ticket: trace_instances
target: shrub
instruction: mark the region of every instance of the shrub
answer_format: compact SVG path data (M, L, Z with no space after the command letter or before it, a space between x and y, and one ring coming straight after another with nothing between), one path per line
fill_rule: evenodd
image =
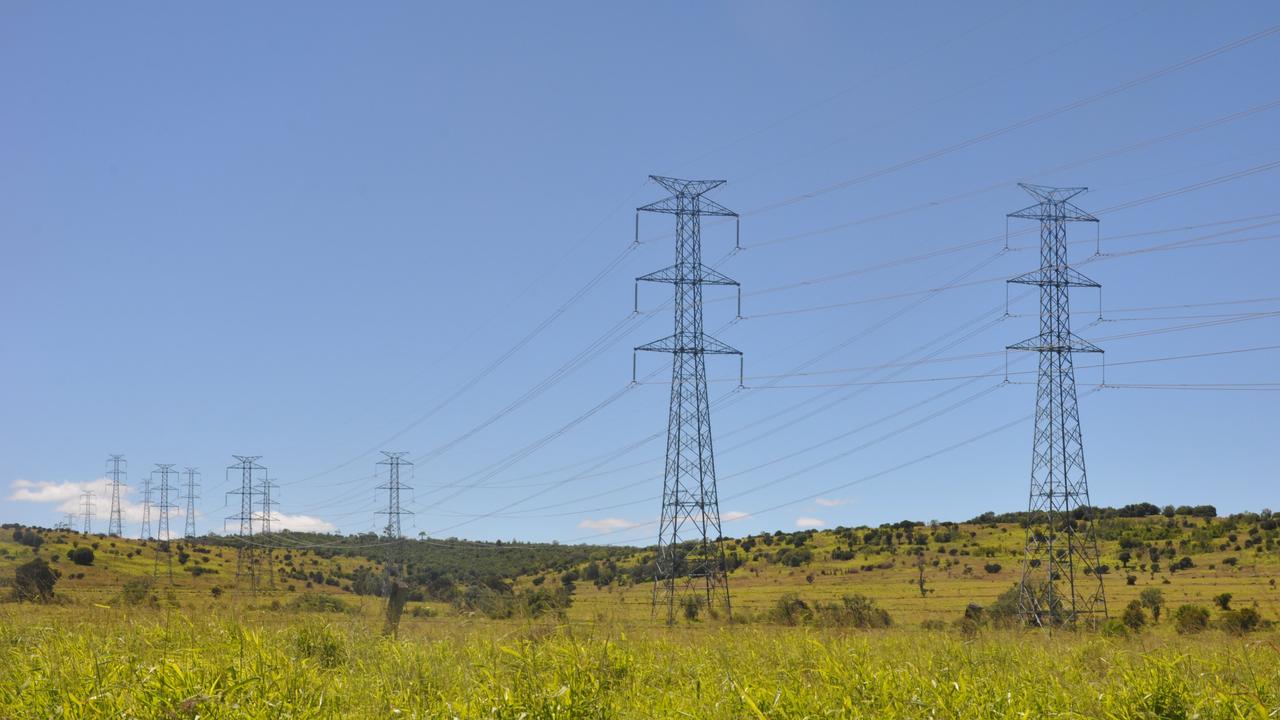
M127 582L122 586L121 593L121 598L124 603L131 606L136 606L145 602L149 594L152 584L150 578L139 578Z
M988 563L984 565L984 569L987 573L992 574L996 574L1000 572L1002 568L1001 564L995 563Z
M1181 634L1193 634L1201 632L1208 627L1210 616L1209 610L1201 606L1189 604L1185 604L1178 607L1174 612L1173 617L1177 632Z
M305 593L293 599L288 605L291 610L306 612L327 612L338 613L349 612L353 609L349 604L337 596L315 593Z
M702 598L692 595L687 595L681 599L682 614L685 620L690 622L697 621L702 607Z
M1232 593L1222 593L1214 597L1215 604L1223 611L1231 611L1230 604L1232 597Z
M341 664L345 657L345 651L341 639L335 631L328 625L307 625L297 629L294 633L293 646L299 656L314 659L323 667L332 668Z
M18 599L36 602L46 602L53 598L55 585L59 576L58 571L50 568L47 562L40 558L35 558L30 561L15 568L14 575L14 590Z
M1140 600L1133 600L1129 602L1124 611L1122 617L1123 624L1130 629L1135 631L1140 629L1146 624L1146 615Z
M67 551L67 557L77 565L86 566L91 566L94 561L94 554L92 549L88 547L78 547Z
M781 624L793 626L809 622L812 618L812 612L808 604L793 593L787 593L778 599L768 614L770 621Z
M1219 621L1223 629L1234 634L1242 634L1253 631L1261 624L1261 615L1252 608L1243 608L1237 610L1227 611L1221 616Z
M879 607L869 598L860 594L844 595L840 603L833 603L826 605L819 604L815 606L819 618L823 623L840 627L854 627L863 629L884 628L893 625L889 612Z

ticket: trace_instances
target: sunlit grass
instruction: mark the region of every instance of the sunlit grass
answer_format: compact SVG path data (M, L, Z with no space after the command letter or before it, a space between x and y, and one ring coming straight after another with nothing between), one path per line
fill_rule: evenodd
M971 639L952 632L924 632L907 628L868 632L812 630L761 625L662 628L620 625L594 626L442 619L406 623L396 641L378 636L374 611L347 615L246 611L245 619L182 611L123 610L74 605L46 608L7 605L0 609L0 717L19 718L325 718L370 717L549 718L682 717L715 718L889 717L1268 718L1280 716L1280 646L1273 631L1239 638L1214 631L1192 638L1159 632L1118 639L1083 633L992 631Z

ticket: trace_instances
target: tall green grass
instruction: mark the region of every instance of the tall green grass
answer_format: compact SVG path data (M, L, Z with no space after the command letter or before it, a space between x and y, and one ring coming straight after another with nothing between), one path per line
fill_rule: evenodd
M1069 633L1003 632L971 637L906 629L858 632L758 626L661 629L619 626L573 626L450 619L406 625L396 641L380 637L372 620L353 615L255 614L244 619L77 606L38 609L11 605L0 608L0 718L765 718L1280 718L1280 646L1273 631L1243 638L1213 632L1192 638L1146 635L1128 639Z

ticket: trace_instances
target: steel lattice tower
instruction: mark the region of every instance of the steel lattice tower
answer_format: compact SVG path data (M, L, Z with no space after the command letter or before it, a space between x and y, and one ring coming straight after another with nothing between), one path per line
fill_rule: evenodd
M87 535L92 533L92 521L95 515L96 508L94 502L95 493L91 490L82 491L81 498L82 532Z
M199 498L197 494L198 484L196 478L200 473L197 467L185 467L184 471L186 475L186 491L185 495L186 505L184 531L184 537L191 538L196 537L195 510L195 500Z
M227 521L238 521L240 542L237 549L237 560L236 581L247 578L251 589L256 591L258 587L258 569L259 559L254 538L254 502L258 492L254 478L265 476L266 468L255 462L262 456L232 456L240 462L227 467L227 481L231 480L233 471L240 474L240 489L226 493L240 496L240 514L227 517Z
M1040 287L1040 333L1007 349L1039 352L1035 421L1025 557L1020 588L1020 611L1025 623L1037 625L1073 624L1080 619L1105 618L1107 613L1102 577L1097 571L1100 558L1088 488L1072 357L1075 352L1102 353L1101 349L1071 332L1068 290L1072 287L1102 287L1068 265L1067 223L1099 221L1069 201L1087 188L1054 188L1023 184L1019 185L1036 199L1037 203L1008 216L1039 221L1041 245L1040 269L1013 278L1008 282Z
M142 519L140 531L140 538L145 540L151 537L151 508L152 488L150 475L145 475L143 479L143 492Z
M264 473L259 485L259 494L261 511L259 517L259 534L263 535L269 545L271 535L273 531L273 515L278 502L273 499L272 491L278 487L275 483L267 474L264 468ZM270 587L274 589L274 568L272 547L261 548L260 554L265 557L266 575Z
M401 477L402 468L412 468L413 463L405 459L407 452L395 452L381 451L385 458L376 464L387 468L387 480L374 489L381 490L386 490L388 494L388 510L376 513L387 516L387 522L385 526L385 533L388 538L395 539L403 539L401 516L415 514L410 510L403 510L401 504L401 490L413 490L410 486L403 484Z
M173 495L177 489L170 480L178 474L173 468L173 464L156 464L156 469L152 471L152 476L159 475L159 482L158 486L159 500L154 506L158 513L156 535L156 539L161 542L168 542L172 538L169 523L172 510L176 508Z
M742 355L739 351L704 333L702 285L738 286L737 282L701 263L700 219L704 216L739 217L734 212L703 196L725 182L721 180L686 180L651 175L651 179L670 192L672 196L637 208L637 229L640 211L675 215L675 265L637 278L637 282L660 282L674 285L674 334L634 349L673 354L668 434L653 599L653 614L664 606L668 625L675 622L677 603L691 597L711 608L720 595L726 614L730 609L726 559L723 547L706 380L705 355L714 354Z
M157 544L153 574L158 574L159 564L159 554L163 551L166 556L170 584L173 578L170 519L177 506L174 501L178 488L171 480L178 475L172 464L156 464L156 469L151 473L160 475L158 488L159 500L154 506L158 512L156 538Z
M124 485L123 479L127 474L127 462L122 455L111 455L107 461L107 475L111 481L111 503L108 524L108 535L119 537L123 535L121 503L121 490Z

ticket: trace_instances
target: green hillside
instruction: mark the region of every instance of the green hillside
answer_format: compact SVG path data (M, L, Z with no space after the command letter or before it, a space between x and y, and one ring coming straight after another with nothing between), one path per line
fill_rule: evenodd
M209 537L169 544L9 525L0 534L0 582L11 583L15 568L34 557L44 557L59 574L55 594L65 601L114 605L125 601L124 586L147 586L148 601L194 606L235 603L238 597L266 603L308 594L332 596L376 608L385 583L384 561L393 553L403 553L410 599L408 620L460 614L502 617L553 610L579 622L649 622L652 593L653 549L414 539L392 544L372 535L346 536L281 533L270 538L271 544L291 548L260 552L261 571L258 593L236 581L237 554L235 538ZM727 540L734 614L739 621L769 621L783 598L809 603L832 602L854 593L871 599L900 625L955 621L970 603L987 605L1018 582L1025 535L1019 514L987 514L964 523L902 521L890 525L757 535ZM1280 530L1269 512L1215 518L1211 507L1167 509L1146 505L1102 511L1098 526L1108 605L1114 617L1146 588L1159 588L1169 607L1190 603L1211 607L1222 593L1231 593L1230 607L1252 607L1267 619L1280 618ZM91 564L79 565L68 554L85 547L94 554Z

